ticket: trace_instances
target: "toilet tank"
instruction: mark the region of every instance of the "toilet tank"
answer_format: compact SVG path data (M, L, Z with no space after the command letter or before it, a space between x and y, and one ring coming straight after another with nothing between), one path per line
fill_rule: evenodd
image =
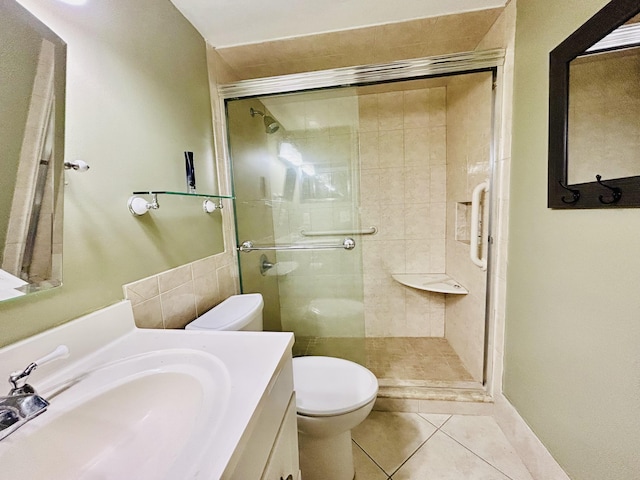
M260 293L249 294L233 295L202 315L192 322L185 326L185 330L249 331L263 331L263 299Z

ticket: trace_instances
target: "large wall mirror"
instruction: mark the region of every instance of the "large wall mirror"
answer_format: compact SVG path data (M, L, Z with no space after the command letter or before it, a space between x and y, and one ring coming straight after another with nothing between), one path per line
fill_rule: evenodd
M549 148L548 206L552 208L595 208L640 207L640 3L636 0L613 0L550 53Z
M60 38L14 0L0 0L0 157L3 172L0 176L0 301L22 296L26 294L60 285L62 278L62 206L63 196L66 45Z

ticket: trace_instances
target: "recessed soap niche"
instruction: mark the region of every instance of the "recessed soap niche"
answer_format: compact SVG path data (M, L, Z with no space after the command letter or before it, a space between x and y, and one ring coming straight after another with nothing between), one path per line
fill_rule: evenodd
M457 202L456 207L455 234L455 240L465 244L470 245L471 217L471 202Z

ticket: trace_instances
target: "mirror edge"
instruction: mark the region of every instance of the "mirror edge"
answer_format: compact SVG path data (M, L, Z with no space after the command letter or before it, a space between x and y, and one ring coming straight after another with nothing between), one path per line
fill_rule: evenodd
M63 39L47 24L22 4L15 0L1 0L0 5L7 11L39 33L43 39L49 41L54 47L54 72L53 76L54 100L53 114L56 127L54 133L54 154L52 186L53 194L52 243L51 248L55 250L55 243L59 244L59 259L55 260L55 254L52 250L51 278L29 283L21 287L14 288L19 294L14 296L0 297L0 303L15 302L32 294L51 290L61 286L63 282L62 255L64 207L64 191L65 177L64 173L65 149L66 92L67 86L67 42Z

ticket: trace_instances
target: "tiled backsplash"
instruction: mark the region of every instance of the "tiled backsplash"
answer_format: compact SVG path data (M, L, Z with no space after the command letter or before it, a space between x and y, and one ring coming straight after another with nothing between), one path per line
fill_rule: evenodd
M136 325L141 328L181 328L228 297L238 292L237 271L233 255L225 253L210 256L122 286L125 298L131 301Z
M469 241L459 241L456 229L456 214L460 203L469 205L474 187L490 177L490 154L492 119L492 75L487 71L452 78L447 90L448 119L447 142L447 221L446 272L469 290L469 295L446 296L445 321L446 337L476 381L482 381L485 322L486 273L469 261ZM486 230L488 223L488 204L485 203L483 225ZM486 255L486 243L483 241L483 255Z

